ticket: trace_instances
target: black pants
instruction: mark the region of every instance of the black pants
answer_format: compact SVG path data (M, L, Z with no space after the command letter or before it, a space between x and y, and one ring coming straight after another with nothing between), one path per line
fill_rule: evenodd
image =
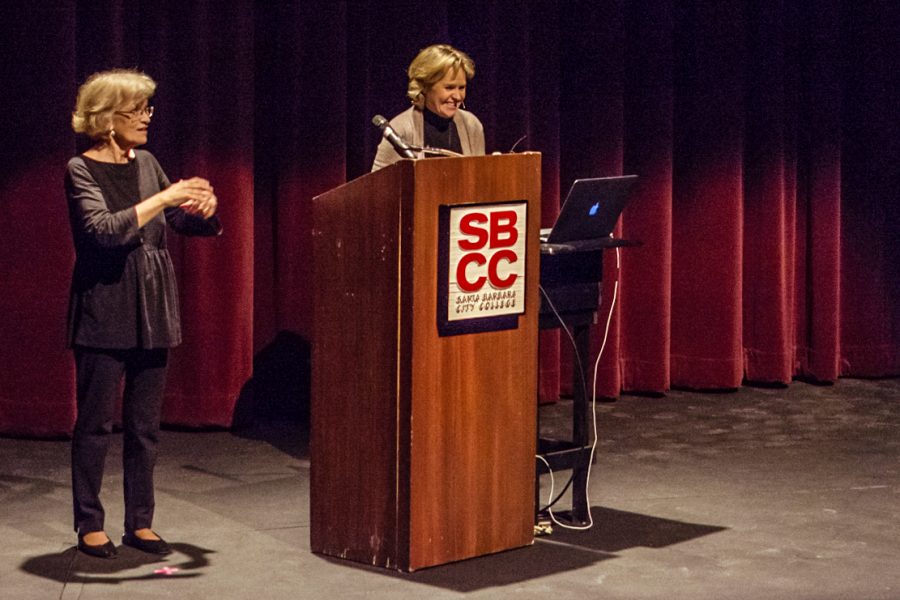
M124 391L122 407L125 520L125 532L151 527L154 510L153 470L156 462L160 416L167 366L168 349L140 350L110 350L75 347L77 398L77 416L72 443L72 478L75 531L83 534L104 529L105 513L99 497L117 399L122 388L124 374Z

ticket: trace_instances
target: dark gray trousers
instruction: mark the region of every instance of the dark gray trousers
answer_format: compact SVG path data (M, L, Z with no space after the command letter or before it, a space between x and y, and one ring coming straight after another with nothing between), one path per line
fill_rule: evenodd
M83 534L104 529L105 513L99 497L110 437L113 429L117 399L122 391L123 459L125 516L125 532L151 527L154 510L153 472L156 460L161 407L166 377L168 349L143 350L139 349L115 350L75 347L77 418L73 435L71 454L72 483L75 531Z

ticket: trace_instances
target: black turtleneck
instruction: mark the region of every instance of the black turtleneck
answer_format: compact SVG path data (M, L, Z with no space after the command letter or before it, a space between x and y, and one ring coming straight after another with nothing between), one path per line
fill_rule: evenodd
M423 110L424 116L424 140L425 146L449 150L462 154L462 150L461 143L456 126L452 118L443 118L426 108Z

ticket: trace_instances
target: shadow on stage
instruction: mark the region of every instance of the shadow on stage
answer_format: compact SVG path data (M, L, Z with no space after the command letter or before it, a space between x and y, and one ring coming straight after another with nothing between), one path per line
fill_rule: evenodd
M29 558L20 565L20 570L33 575L67 584L96 584L115 585L130 581L195 578L203 575L201 570L209 565L208 555L215 551L183 543L172 543L174 553L166 557L153 556L125 546L119 546L118 556L114 559L103 559L89 556L80 552L73 546L60 553L46 554Z
M683 522L609 508L593 507L591 511L594 521L593 527L586 531L569 530L554 525L553 534L545 539L554 543L562 544L572 547L582 547L601 552L615 553L638 547L657 549L674 545L726 530L728 527Z
M246 382L237 401L233 417L232 433L243 438L264 441L283 452L296 458L308 458L308 444L310 415L311 355L311 343L295 332L284 330L278 332L274 339L254 356L253 376Z
M683 522L602 507L592 507L594 527L586 531L569 531L554 525L554 534L537 538L532 546L430 568L412 573L402 573L329 557L320 558L337 565L343 565L427 585L463 592L471 592L493 587L501 587L588 567L618 557L617 553L640 547L657 549L681 543L726 530L727 527Z

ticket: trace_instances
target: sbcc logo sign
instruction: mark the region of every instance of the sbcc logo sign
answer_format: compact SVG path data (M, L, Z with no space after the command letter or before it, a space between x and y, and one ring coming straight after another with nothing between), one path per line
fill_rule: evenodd
M447 315L449 321L519 314L524 312L525 264L527 212L525 202L452 206L449 220L449 247Z

